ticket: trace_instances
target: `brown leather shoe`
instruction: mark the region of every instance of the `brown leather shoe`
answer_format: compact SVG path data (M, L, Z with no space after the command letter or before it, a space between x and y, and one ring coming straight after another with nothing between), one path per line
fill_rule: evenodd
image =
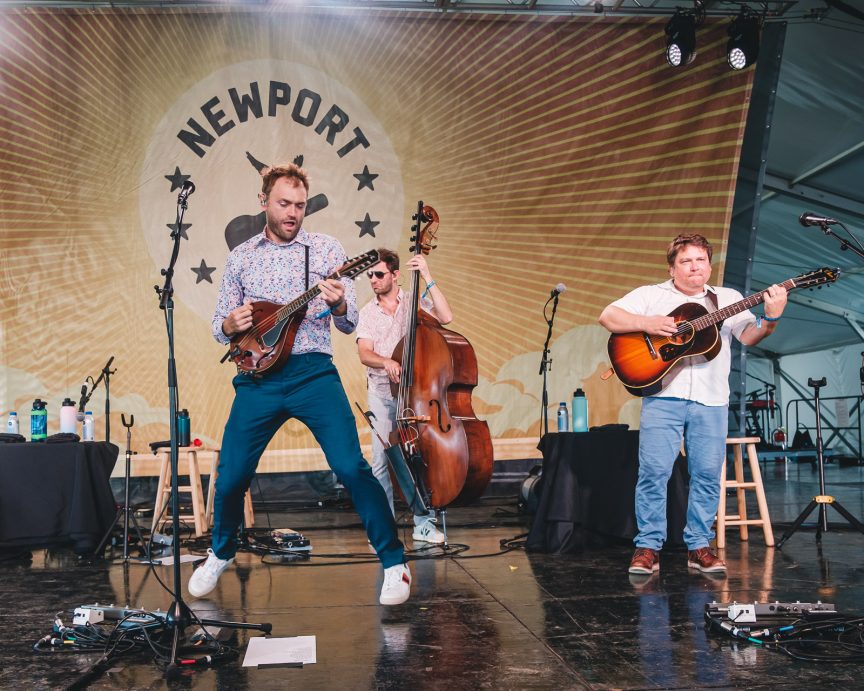
M635 574L650 574L659 570L659 552L648 548L637 548L631 560L628 572Z
M688 551L688 567L699 570L704 573L709 573L726 572L727 567L724 561L717 556L707 546L696 550L692 550Z

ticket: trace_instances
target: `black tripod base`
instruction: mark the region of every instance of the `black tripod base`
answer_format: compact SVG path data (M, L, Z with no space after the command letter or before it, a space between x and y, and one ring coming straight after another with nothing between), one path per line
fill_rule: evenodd
M783 544L793 535L818 505L820 509L820 519L817 524L816 541L821 542L822 529L827 530L827 506L831 506L846 519L848 523L860 533L864 535L864 525L859 521L834 498L826 495L816 495L775 545L777 549L781 549Z

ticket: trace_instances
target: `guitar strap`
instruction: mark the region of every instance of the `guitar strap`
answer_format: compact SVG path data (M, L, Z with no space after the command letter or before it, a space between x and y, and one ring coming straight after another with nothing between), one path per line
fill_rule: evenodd
M706 294L709 304L713 307L712 311L719 311L719 305L717 296L715 292L710 290L706 286ZM722 321L717 323L718 330L722 325Z
M304 244L305 258L305 290L308 291L309 289L309 246ZM715 300L716 303L716 297Z

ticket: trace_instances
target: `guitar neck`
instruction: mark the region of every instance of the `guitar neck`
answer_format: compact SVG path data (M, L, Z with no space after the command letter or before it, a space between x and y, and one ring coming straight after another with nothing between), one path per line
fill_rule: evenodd
M766 294L768 290L763 290L728 306L706 314L690 322L695 330L699 331L722 321L743 311L751 308L763 302ZM796 287L795 279L789 279L779 284L788 291Z

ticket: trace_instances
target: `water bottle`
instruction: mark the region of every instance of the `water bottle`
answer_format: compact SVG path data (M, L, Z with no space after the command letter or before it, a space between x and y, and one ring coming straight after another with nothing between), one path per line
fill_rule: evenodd
M588 410L587 399L582 389L578 388L573 394L572 405L572 432L587 432L589 428L588 423Z
M37 442L44 441L47 437L47 403L38 398L34 401L31 413L31 441Z
M77 413L75 404L71 399L67 398L63 400L60 413L60 429L61 433L75 434L77 425Z
M178 446L183 447L187 447L191 445L190 419L189 414L187 409L183 409L178 413L177 420Z
M82 441L95 441L94 430L94 421L91 410L85 413L85 418L83 423L82 436Z
M16 411L10 411L7 424L7 434L19 434L19 423Z
M569 427L569 414L566 402L560 402L557 415L558 425L558 432L567 432Z

